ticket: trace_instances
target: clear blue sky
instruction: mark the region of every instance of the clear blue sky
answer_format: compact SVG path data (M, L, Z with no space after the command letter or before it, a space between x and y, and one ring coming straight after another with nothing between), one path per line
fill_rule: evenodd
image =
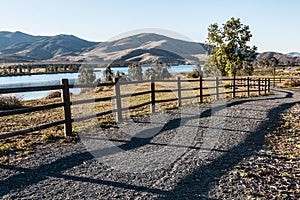
M278 51L284 53L295 51L300 52L300 0L253 0L249 1L235 0L216 0L212 1L206 0L0 0L0 31L20 31L35 35L43 35L72 34L87 40L96 41L104 41L119 34L137 29L150 28L166 29L177 32L189 38L194 41L204 42L207 36L207 27L214 22L222 24L232 17L236 17L241 18L242 23L249 25L253 34L251 45L256 45L259 52L266 51Z

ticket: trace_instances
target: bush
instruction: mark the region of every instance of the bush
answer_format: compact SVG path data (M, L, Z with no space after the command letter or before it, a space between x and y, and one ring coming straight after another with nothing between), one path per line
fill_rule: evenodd
M286 80L280 84L278 86L282 88L295 87L296 87L300 86L300 80L296 79L293 79L293 78L289 80Z
M12 95L10 96L6 96L0 95L0 110L10 110L20 108L23 106L22 103L22 99L20 96Z
M81 84L90 84L94 83L95 79L96 81L96 76L94 72L94 69L91 67L84 67L86 68L81 68L80 70L80 74L78 76L78 82Z
M231 84L229 83L224 83L224 88L226 89L230 89L231 88Z
M189 78L199 78L200 74L201 73L197 70L193 70L193 72L188 73L187 76Z
M55 91L51 92L44 98L49 99L57 98L61 97L61 92L59 91Z

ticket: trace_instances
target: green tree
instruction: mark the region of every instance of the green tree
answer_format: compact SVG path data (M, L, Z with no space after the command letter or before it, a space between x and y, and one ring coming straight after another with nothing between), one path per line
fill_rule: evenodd
M279 63L278 59L276 57L272 57L269 62L270 64L269 65L273 67L276 67Z
M168 67L158 66L154 67L152 67L147 69L144 74L145 79L150 79L152 75L155 79L156 79L160 80L168 78L172 77L171 76L171 75L168 70Z
M31 73L32 69L32 66L28 65L30 66L27 66L27 72L30 73Z
M80 72L78 76L78 82L82 84L90 84L94 83L96 79L96 74L95 76L94 69L91 67L84 67L86 68L82 68L79 70Z
M13 69L13 74L17 74L17 67L14 66Z
M115 78L121 79L123 75L124 77L125 73L118 71L116 71Z
M21 66L19 66L19 73L22 74L23 72L23 67Z
M219 71L224 75L235 75L238 69L242 69L243 63L252 64L257 55L256 52L257 48L255 46L251 47L246 44L250 41L252 35L249 26L242 24L239 18L235 19L233 17L229 20L221 27L216 23L210 25L208 29L208 36L206 44L210 49L209 56L209 63L216 66Z
M143 79L143 74L141 64L137 63L134 63L128 67L128 75L132 78L130 79L135 80L139 81Z
M107 65L103 72L103 76L104 76L106 82L112 82L113 80L114 75L113 70L112 70L110 65Z
M8 66L8 71L11 75L12 71L12 67L10 66Z

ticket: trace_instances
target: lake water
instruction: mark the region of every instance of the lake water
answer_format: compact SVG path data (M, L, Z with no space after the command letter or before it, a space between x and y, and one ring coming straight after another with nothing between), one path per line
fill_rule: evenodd
M70 84L77 84L78 73L62 73L58 74L54 74L32 75L16 76L4 77L0 77L0 88L7 88L22 87L43 86L52 85L56 85L60 84L60 79L69 79ZM39 91L37 92L26 92L16 94L21 96L23 100L28 100L42 98L46 96L50 91ZM181 65L177 66L172 66L168 69L171 74L186 72L190 72L194 70L194 65ZM129 68L123 68L112 68L113 71L116 72L118 71L127 74ZM98 68L95 73L97 78L101 78L103 73L102 72L103 69ZM79 93L81 89L71 89L70 92L75 93ZM147 70L150 67L143 67L143 71Z

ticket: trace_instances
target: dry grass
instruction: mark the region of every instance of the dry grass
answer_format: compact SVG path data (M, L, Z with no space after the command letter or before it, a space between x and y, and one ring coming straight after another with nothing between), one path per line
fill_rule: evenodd
M298 79L291 78L290 80L286 80L281 83L278 84L278 87L283 88L288 88L299 87L300 85L300 80Z
M24 105L22 105L22 101L21 97L15 95L11 95L7 96L0 95L0 110L9 110L13 109L20 108Z

